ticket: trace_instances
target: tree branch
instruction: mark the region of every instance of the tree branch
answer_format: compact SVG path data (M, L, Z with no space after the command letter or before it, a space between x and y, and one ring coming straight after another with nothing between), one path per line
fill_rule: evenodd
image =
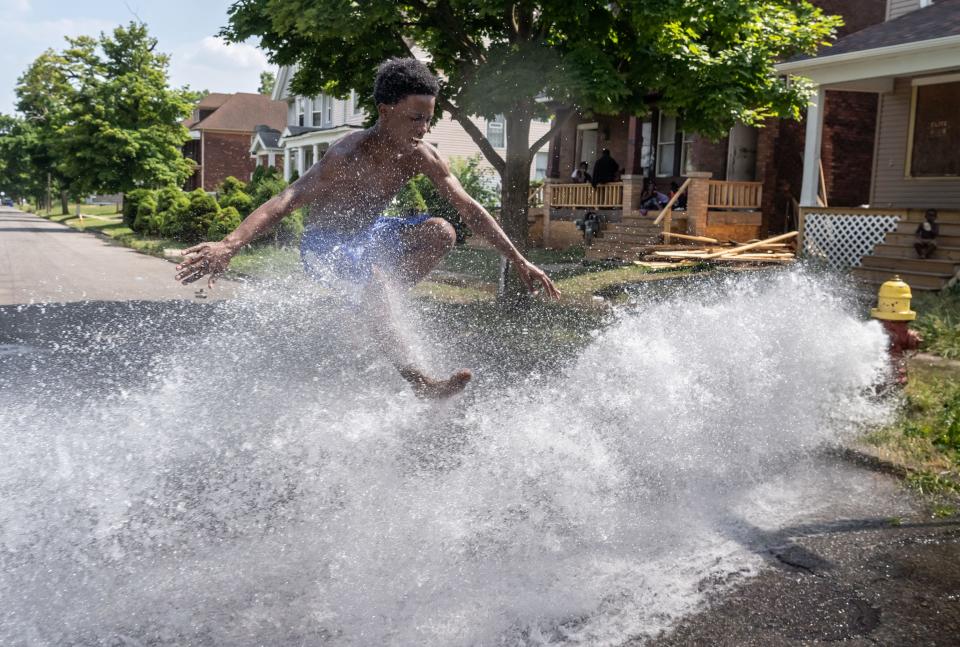
M473 121L448 99L444 97L438 97L438 103L442 109L448 111L451 115L464 129L470 136L490 163L502 176L505 172L506 168L506 163L489 142Z
M531 157L545 144L569 121L576 111L572 108L570 108L565 116L558 120L556 122L547 132L532 145L529 152Z

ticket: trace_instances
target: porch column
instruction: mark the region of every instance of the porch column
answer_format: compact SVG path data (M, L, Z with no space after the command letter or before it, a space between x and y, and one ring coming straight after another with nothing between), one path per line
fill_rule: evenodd
M268 166L271 168L275 167L276 158L276 154L273 152L269 152L267 158L268 156Z
M641 196L644 180L643 176L639 174L628 174L622 176L623 192L623 215L626 217L640 210ZM658 215L655 212L654 216ZM628 173L630 167L628 166Z
M820 156L822 143L823 120L826 96L824 86L817 86L816 96L808 106L802 184L800 200L801 206L810 207L818 206Z
M288 147L284 147L284 157L283 176L285 181L289 181L292 174L291 153L291 149Z
M298 176L302 177L305 171L305 152L303 147L297 148L297 164Z
M706 235L708 220L709 184L713 173L707 172L691 172L686 175L691 181L687 191L687 233L694 235Z
M319 161L320 157L319 150L319 144L312 144L312 156L313 164L315 164Z
M625 176L635 175L640 176L642 171L641 163L643 142L643 120L635 116L630 116L628 124L627 157L624 164Z

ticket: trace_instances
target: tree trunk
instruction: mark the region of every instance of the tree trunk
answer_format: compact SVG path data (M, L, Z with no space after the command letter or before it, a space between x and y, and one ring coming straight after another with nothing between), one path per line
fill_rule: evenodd
M65 190L61 190L60 194L62 213L65 215L69 213L68 195L68 191L64 189Z
M521 252L525 252L527 246L528 226L527 218L530 169L529 137L531 121L530 113L519 108L506 116L506 165L502 176L501 197L501 226L514 244ZM513 302L525 300L526 290L505 258L501 263L500 277L498 295L500 299Z

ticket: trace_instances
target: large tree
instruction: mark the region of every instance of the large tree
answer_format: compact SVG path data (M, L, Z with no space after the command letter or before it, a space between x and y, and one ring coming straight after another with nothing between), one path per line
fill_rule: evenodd
M101 34L99 38L83 37L68 39L69 46L62 54L72 89L57 135L58 164L70 184L71 192L78 196L96 192L126 192L138 187L156 187L182 184L192 170L192 163L183 157L180 147L190 136L181 122L192 110L189 90L169 88L167 73L169 57L156 51L157 40L150 36L145 25L132 22L126 27L118 27L110 34Z
M36 129L28 122L19 117L0 114L0 191L16 199L23 198L35 198L39 201L44 195L45 177L38 176L32 163L34 152L38 145Z
M552 137L552 131L531 146L529 140L531 120L552 115L551 106L564 105L584 113L645 115L653 106L682 119L686 129L718 136L739 120L751 125L769 116L796 116L806 100L806 87L778 78L773 63L798 53L811 52L831 35L838 22L803 0L624 0L620 1L392 0L237 0L229 10L229 24L222 34L235 42L256 36L277 64L298 66L291 89L307 96L322 91L343 97L353 88L363 93L369 107L373 72L381 61L392 56L409 56L419 47L443 80L438 104L464 127L502 178L502 224L515 243L522 246L526 238L529 167L533 156ZM502 158L469 117L506 117L506 155Z
M59 142L58 130L64 123L67 108L74 90L69 81L75 73L75 69L61 53L48 49L39 55L18 79L15 91L17 98L17 109L24 121L18 128L22 159L20 163L30 168L30 186L23 189L35 197L49 198L48 192L55 190L60 193L62 210L66 214L68 197L66 189L68 182L57 160L56 148Z

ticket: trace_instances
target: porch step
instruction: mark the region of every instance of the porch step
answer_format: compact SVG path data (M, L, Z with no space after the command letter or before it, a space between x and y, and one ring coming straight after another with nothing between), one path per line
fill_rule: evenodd
M891 279L894 275L898 275L914 290L934 291L943 289L952 277L938 273L911 271L905 271L895 267L879 268L858 267L852 270L851 274L862 282L874 285L878 285Z
M915 241L915 227L909 229L909 233L903 230L903 223L897 231L893 233L887 234L884 243L898 246L908 247L912 247ZM941 227L941 235L935 240L939 246L954 248L960 248L960 235L946 235Z
M861 267L883 269L895 268L899 271L912 271L935 274L951 278L957 269L958 263L951 260L929 259L911 258L896 256L879 255L875 252L874 254L863 258L861 262Z
M917 258L912 239L909 245L895 245L887 243L878 244L874 250L873 255L877 256L898 257L915 259ZM956 262L960 262L960 247L956 247L938 246L931 260L947 260Z
M947 224L960 225L960 211L948 211L938 210L938 215L937 222L942 225ZM911 222L915 225L925 221L925 216L923 211L915 211L909 213L905 219L900 222Z
M947 223L939 222L939 237L956 237L960 238L960 223ZM901 220L896 231L899 234L904 234L915 235L917 228L920 223L919 221Z

